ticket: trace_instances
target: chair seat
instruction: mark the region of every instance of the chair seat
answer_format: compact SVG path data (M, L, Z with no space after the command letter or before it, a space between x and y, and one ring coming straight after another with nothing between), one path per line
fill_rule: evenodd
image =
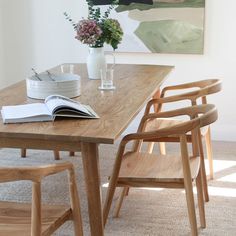
M183 178L184 180L183 171L181 157L173 155L157 155L153 154L132 152L128 152L124 157L122 162L120 171L119 175L118 184L120 186L130 185L138 187L144 187L146 184L151 187L159 186L161 185L157 183L171 183L182 184L183 187ZM197 177L200 165L200 158L198 156L190 158L191 177L194 179ZM130 184L134 182L135 180L136 184ZM178 187L178 185L175 186Z
M31 236L31 204L26 204L11 202L7 202L3 201L5 202L0 202L0 236L20 235L21 236ZM51 232L51 228L55 229L55 225L60 225L59 221L63 223L65 218L68 219L70 218L71 210L69 206L57 205L42 205L42 230L45 234L43 235L49 235L46 233Z
M152 131L158 128L158 129L163 128L169 127L175 125L181 124L183 122L182 120L172 119L167 119L157 118L159 119L154 119L148 122L145 130L148 131ZM204 136L205 136L208 130L208 127L210 126L205 126L201 128L201 135ZM191 134L189 133L188 133L189 135Z

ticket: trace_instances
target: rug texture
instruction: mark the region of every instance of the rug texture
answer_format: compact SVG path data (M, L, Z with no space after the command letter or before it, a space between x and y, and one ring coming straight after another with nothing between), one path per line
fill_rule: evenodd
M118 196L119 190L117 190L105 230L105 235L120 236L127 236L131 235L138 236L150 235L161 236L191 235L186 203L185 194L183 190L162 189L131 189L129 195L125 199L118 219L112 217L115 202ZM224 142L213 142L214 157L215 177L209 184L210 202L206 203L206 219L207 225L206 229L201 229L199 220L198 209L196 209L199 231L199 235L208 236L232 236L236 235L236 143ZM20 150L16 149L0 149L0 166L7 166L35 165L51 163L55 162L52 151L28 150L27 154L27 158L20 158ZM69 202L69 198L66 172L61 174L48 177L44 179L42 189L42 198L43 202L53 204ZM74 164L76 171L83 221L84 235L90 235L90 233L85 186L83 175L82 161L80 153L76 153L76 157L69 157L67 152L61 152L61 161L70 161ZM31 201L31 186L30 182L24 181L0 184L0 200L27 202ZM107 188L107 178L110 174L114 161L115 154L117 150L118 144L113 145L100 145L99 149L101 178L103 200L104 200ZM73 236L73 224L68 222L58 229L55 235L62 236ZM168 151L173 152L177 150L176 146L168 145ZM196 193L195 195L195 203L197 208Z

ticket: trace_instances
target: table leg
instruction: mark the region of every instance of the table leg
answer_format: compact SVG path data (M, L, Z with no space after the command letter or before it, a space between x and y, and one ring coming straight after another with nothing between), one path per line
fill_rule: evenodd
M99 166L98 149L98 145L95 143L85 143L81 143L82 154L83 166L86 185L87 197L88 203L88 207L90 223L91 235L94 236L100 236L104 235L103 223L102 208L101 196L100 181Z

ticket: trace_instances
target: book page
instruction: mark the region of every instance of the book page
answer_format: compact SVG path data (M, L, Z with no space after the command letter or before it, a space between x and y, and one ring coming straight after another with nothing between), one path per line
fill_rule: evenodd
M59 108L66 108L70 109L71 108L79 111L88 115L91 115L90 111L83 105L78 102L75 101L66 97L59 95L51 95L45 99L45 103L52 114L54 114L55 113L53 112Z
M47 107L44 103L36 103L32 104L28 104L12 106L3 106L2 109L2 115L4 119L19 119L32 117L46 115L51 116L51 114Z

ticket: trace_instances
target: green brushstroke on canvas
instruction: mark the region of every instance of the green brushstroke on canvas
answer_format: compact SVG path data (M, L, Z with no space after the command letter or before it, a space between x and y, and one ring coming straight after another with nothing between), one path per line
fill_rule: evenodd
M146 22L142 22L139 26L134 33L145 45L151 52L156 53L173 53L196 54L203 54L203 30L193 25L186 22L171 20L162 20L160 21Z
M129 5L121 5L116 8L116 11L119 12L127 11L137 9L142 11L143 10L147 10L155 8L183 8L187 7L196 8L204 8L205 6L205 0L185 0L184 2L180 3L156 3L158 2L153 3L153 5L133 3Z

